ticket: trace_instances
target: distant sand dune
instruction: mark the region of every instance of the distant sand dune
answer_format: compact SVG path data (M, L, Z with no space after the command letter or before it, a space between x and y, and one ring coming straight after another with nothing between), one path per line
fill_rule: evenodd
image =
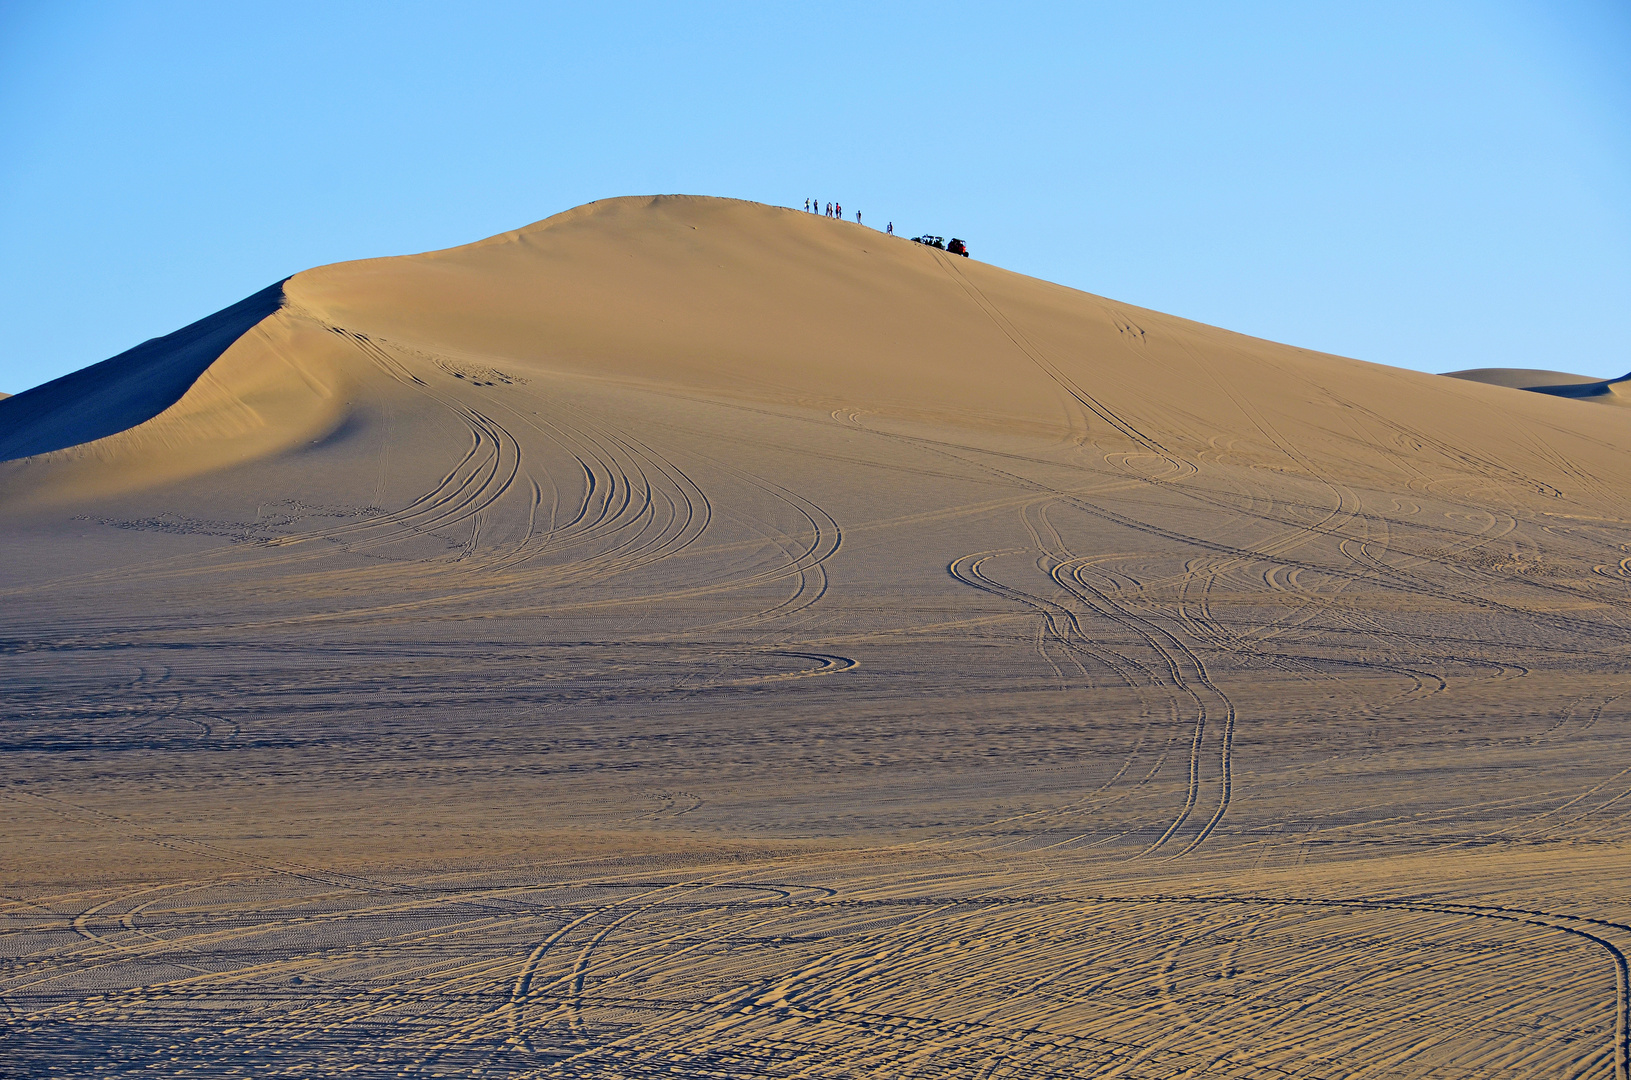
M1601 381L1592 377L1550 370L1506 368L1478 368L1444 373L1449 377L1513 388L1525 389L1536 386L1591 383Z
M604 200L462 248L315 268L171 336L0 403L0 748L7 947L0 963L0 1058L23 1074L682 1077L1604 1077L1631 1073L1631 494L1631 420L1619 382L1543 371L1421 374L1276 344L1051 284L826 218L741 201L674 196Z
M1631 375L1606 380L1555 371L1524 369L1483 368L1446 373L1450 377L1596 403L1622 405L1631 403L1631 398L1622 386L1631 380Z

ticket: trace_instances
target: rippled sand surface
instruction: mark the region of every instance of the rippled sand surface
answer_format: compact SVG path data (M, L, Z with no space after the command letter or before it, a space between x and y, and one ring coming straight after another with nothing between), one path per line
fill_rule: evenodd
M1626 1077L1631 905L1631 550L1627 411L1310 353L1075 292L839 222L753 204L675 197L600 202L464 249L309 270L168 407L139 421L117 380L72 388L97 415L135 424L102 439L0 464L1 1068L22 1075L709 1077ZM0 438L51 440L67 390L0 401Z

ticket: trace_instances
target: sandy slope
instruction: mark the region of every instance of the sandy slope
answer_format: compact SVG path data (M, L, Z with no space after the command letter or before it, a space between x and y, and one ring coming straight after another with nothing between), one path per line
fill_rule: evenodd
M361 1064L362 1075L1285 1076L1625 1076L1631 801L1626 461L1631 415L1569 399L1313 354L1090 296L819 217L733 201L673 197L603 201L461 249L309 270L147 420L69 447L74 400L131 420L116 363L0 403L0 437L58 449L0 464L0 643L8 670L5 876L11 944L1 983L20 1060L183 1072L231 1057L263 1075L308 1075ZM149 352L169 372L193 359Z

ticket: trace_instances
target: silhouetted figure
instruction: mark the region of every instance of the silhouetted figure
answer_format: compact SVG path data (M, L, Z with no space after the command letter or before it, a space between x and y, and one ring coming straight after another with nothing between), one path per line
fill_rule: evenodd
M862 215L860 211L856 211L856 219L858 225L862 222Z
M887 225L887 234L893 236L893 231L892 220Z

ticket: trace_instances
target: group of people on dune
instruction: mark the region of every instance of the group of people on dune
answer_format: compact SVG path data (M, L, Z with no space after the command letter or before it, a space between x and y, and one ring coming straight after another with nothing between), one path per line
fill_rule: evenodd
M825 207L825 217L843 219L843 214L841 204L833 202L828 202ZM819 199L806 199L804 210L808 213L821 212L822 205ZM860 211L855 211L855 220L857 224L862 223L862 215ZM893 235L892 222L888 222L886 229L887 234Z

